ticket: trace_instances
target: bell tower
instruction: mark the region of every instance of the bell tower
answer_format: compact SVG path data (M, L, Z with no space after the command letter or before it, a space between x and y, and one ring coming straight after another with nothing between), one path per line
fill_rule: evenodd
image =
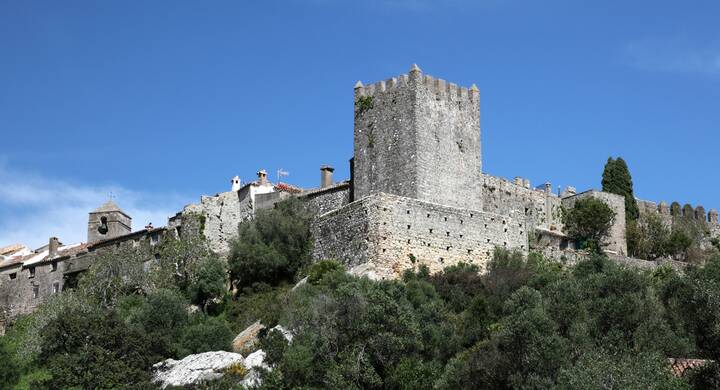
M131 232L131 217L123 211L111 200L105 203L95 210L89 213L87 243L93 243L120 236L127 234Z

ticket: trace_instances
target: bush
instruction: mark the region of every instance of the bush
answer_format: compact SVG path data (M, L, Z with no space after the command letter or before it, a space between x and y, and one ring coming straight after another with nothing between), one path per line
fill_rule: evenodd
M191 316L188 326L182 329L182 333L176 345L180 359L188 355L211 351L229 351L231 347L231 342L234 336L227 321L220 317L210 317L200 313Z
M94 303L73 298L69 300L57 299L53 303L60 305L61 314L51 319L41 328L41 349L37 361L42 367L46 368L50 378L32 384L32 388L129 388L149 385L149 368L153 362L147 352L148 338L143 332L127 325L117 317L113 311L96 307Z
M232 242L229 263L232 279L239 288L250 286L254 283L264 282L272 285L276 285L283 281L292 281L298 271L309 263L312 242L308 216L299 200L292 198L285 201L277 203L274 209L259 211L255 219L240 224L238 238Z
M147 353L155 360L159 360L169 357L177 357L178 354L174 346L188 320L185 298L177 291L161 289L150 294L136 307L129 310L127 321L139 327L148 337Z
M323 260L312 265L308 272L308 283L313 284L318 284L326 274L334 272L345 272L345 268L339 263L335 261L329 260Z

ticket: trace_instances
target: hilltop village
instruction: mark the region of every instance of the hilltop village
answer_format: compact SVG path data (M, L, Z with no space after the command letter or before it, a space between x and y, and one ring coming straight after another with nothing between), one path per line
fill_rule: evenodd
M49 237L47 245L32 249L20 243L0 248L0 304L3 322L33 310L44 299L76 284L78 275L90 268L99 255L127 247L143 249L149 262L159 256L153 249L165 239L204 236L212 250L220 254L227 254L231 240L237 236L238 224L253 218L257 211L273 207L277 202L292 197L301 199L313 215L313 259L336 259L354 273L378 279L399 277L403 271L418 264L426 265L433 273L460 261L484 267L497 247L523 252L538 251L549 257L571 261L580 255L575 243L565 232L561 209L572 207L579 199L596 198L607 204L615 213L609 236L602 248L612 260L651 267L658 263L628 257L624 196L591 189L579 193L572 186L554 194L550 182L535 186L520 176L510 180L482 172L481 154L480 93L475 85L467 88L424 74L415 64L408 73L368 85L358 82L354 88L355 111L353 156L349 161L351 176L349 180L336 182L330 166L321 166L319 185L315 188L300 188L283 182L271 183L265 170L259 170L254 181L244 183L237 177L232 178L229 191L202 197L198 203L187 205L161 227L147 226L133 231L132 218L111 200L88 213L87 242L64 244L61 237ZM708 239L720 237L717 211L699 207L682 210L682 214L708 224ZM641 215L656 215L668 224L678 215L666 204L638 200Z

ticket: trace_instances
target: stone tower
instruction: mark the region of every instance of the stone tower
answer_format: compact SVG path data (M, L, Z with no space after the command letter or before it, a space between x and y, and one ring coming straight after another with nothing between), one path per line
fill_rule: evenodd
M131 217L124 212L113 202L109 200L97 209L89 213L87 242L92 243L124 235L131 232Z
M408 74L366 86L359 82L355 86L354 166L353 176L355 200L372 193L383 192L466 209L482 210L481 182L481 147L479 101L479 91L474 85L470 90L424 74L415 64Z

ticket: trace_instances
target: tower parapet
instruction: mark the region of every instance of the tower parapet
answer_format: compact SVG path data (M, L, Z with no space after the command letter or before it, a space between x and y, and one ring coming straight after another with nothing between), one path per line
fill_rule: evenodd
M481 171L481 142L478 87L465 88L425 74L414 64L409 73L364 86L359 81L355 87L355 118L353 183L355 200L373 193L383 192L451 206L478 210L482 210L482 197L478 189L482 182Z

